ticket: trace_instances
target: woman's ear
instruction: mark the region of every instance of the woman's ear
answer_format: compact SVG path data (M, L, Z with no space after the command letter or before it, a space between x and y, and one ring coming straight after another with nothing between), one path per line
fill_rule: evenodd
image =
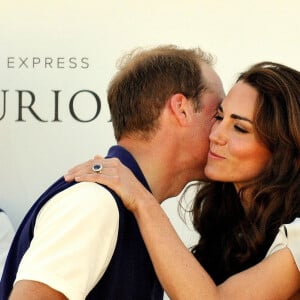
M173 114L176 119L181 125L185 125L189 119L189 115L191 108L191 104L183 94L177 93L179 94L175 94L170 97L169 102L170 108Z

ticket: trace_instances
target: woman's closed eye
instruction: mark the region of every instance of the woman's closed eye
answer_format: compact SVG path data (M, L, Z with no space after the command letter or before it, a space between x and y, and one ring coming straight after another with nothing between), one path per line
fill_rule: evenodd
M237 132L245 133L249 133L249 131L248 130L244 128L239 125L234 125L235 130L239 131Z
M244 127L243 125L237 124L236 123L236 117L233 117L232 120L234 122L233 125L234 130L238 131L240 133L249 133L249 130ZM214 117L217 123L219 120L219 122L223 120L224 119L223 112L217 112Z

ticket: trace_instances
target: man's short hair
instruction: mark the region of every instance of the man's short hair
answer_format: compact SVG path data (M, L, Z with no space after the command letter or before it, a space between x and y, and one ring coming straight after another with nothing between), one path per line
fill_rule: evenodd
M110 82L108 89L108 101L115 134L117 141L123 136L128 135L135 135L147 139L159 126L158 120L161 112L167 101L171 96L177 93L181 93L187 98L191 100L196 110L200 110L200 95L206 89L205 81L202 77L201 68L201 63L212 64L212 56L204 52L199 48L187 49L183 49L173 45L169 45L146 49L136 49L122 57L118 65L119 70Z

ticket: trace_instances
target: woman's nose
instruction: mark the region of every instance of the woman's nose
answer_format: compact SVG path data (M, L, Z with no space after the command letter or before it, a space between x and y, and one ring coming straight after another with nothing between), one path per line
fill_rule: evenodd
M226 144L227 140L226 132L224 126L219 122L215 122L211 129L210 136L209 134L209 139L210 141L220 145L222 145Z

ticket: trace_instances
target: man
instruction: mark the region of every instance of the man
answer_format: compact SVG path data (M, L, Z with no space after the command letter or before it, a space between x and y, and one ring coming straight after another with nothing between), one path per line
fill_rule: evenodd
M10 220L5 212L0 208L0 279L1 277L2 271L3 269L7 254L14 236L14 229Z
M125 208L114 192L95 183L67 183L61 178L41 196L26 216L17 233L15 241L9 255L2 280L2 300L6 299L16 281L10 299L123 299L162 299L163 293L157 279L134 217ZM213 121L217 106L223 97L224 93L221 81L212 68L210 58L199 49L192 50L182 49L172 46L166 46L146 50L134 51L124 62L108 87L108 99L117 145L109 150L108 157L117 157L132 170L138 179L161 201L178 194L187 182L204 178L203 170L208 150L208 134Z

